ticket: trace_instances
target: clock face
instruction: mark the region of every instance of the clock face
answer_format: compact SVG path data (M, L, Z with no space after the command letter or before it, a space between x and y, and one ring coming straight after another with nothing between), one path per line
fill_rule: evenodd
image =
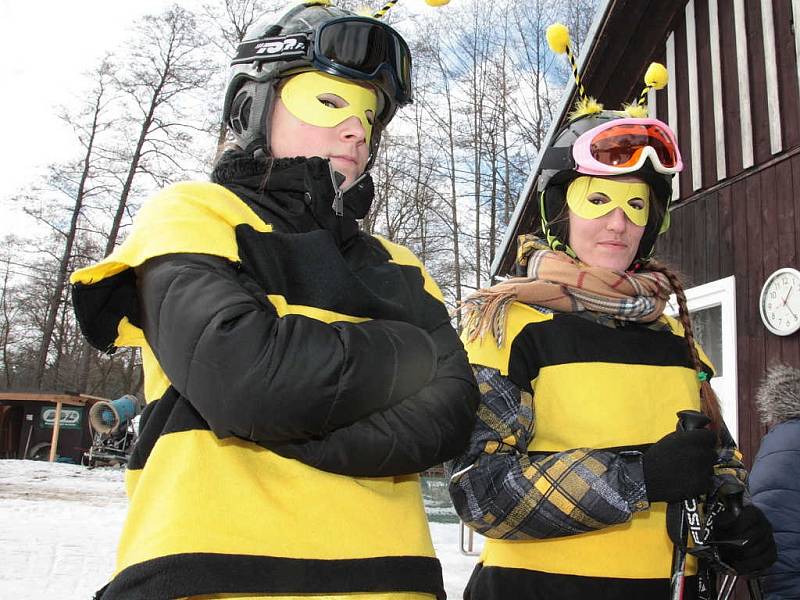
M800 329L800 272L791 268L784 268L776 271L768 278L762 289L760 301L760 310L762 319L768 330L777 335L789 335Z

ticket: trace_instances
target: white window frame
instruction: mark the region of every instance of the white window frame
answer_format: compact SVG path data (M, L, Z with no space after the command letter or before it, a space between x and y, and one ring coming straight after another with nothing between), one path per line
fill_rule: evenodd
M714 365L718 368L722 366L723 376L711 378L712 387L719 397L723 419L734 439L738 444L738 392L737 359L736 304L735 276L731 276L685 290L689 312L720 306L721 310L722 357L723 365ZM677 318L678 311L675 296L671 295L666 313Z

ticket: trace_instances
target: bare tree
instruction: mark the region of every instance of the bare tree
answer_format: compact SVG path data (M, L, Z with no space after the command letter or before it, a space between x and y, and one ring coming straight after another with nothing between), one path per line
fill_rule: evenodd
M178 5L174 5L159 15L147 15L137 23L135 36L125 49L126 60L120 69L120 76L115 79L115 87L126 97L125 116L121 121L125 137L137 139L132 149L126 144L117 147L112 156L120 165L118 178L120 189L107 234L103 255L107 256L115 249L124 217L129 214L130 199L136 192L135 182L138 174L145 174L157 185L162 186L185 176L185 168L180 159L194 155L193 133L205 133L205 128L190 117L201 103L191 95L203 88L212 75L213 67L207 54L208 38L199 29L194 15ZM77 383L78 390L87 389L90 364L93 351L84 342Z
M134 180L139 173L147 174L160 186L183 174L183 166L176 157L188 155L192 149L186 146L192 142L190 131L202 129L189 121L182 105L189 94L202 88L211 75L212 66L204 51L209 40L199 32L193 14L175 4L161 15L143 17L138 26L137 36L126 53L129 60L123 67L123 76L116 81L119 90L128 96L133 108L128 122L136 133L135 147L125 155L127 168L107 239L105 255L111 254L116 244L123 218L128 208L128 201L134 189Z
M106 116L109 101L108 94L113 68L108 58L104 58L92 74L94 82L94 87L89 94L87 103L76 116L64 111L62 118L75 132L79 143L83 150L82 160L78 164L78 170L72 164L65 168L57 166L51 167L50 187L61 191L73 197L74 202L70 209L69 224L64 231L52 221L47 222L63 239L63 247L59 260L53 288L49 293L49 299L38 352L34 378L36 387L41 389L51 343L57 318L64 305L64 294L80 218L86 198L96 192L92 179L95 163L97 159L95 149L98 137L109 127L110 122ZM41 212L34 215L40 220L44 219Z
M481 224L482 206L483 154L486 141L485 119L487 88L489 77L489 58L493 50L492 28L486 26L492 18L493 6L480 0L473 0L466 8L465 20L468 25L459 29L459 35L455 37L455 48L454 57L459 58L459 69L463 74L463 83L466 99L465 111L469 116L469 138L465 140L465 145L472 153L474 224L475 278L475 288L481 288Z
M432 123L438 128L443 142L440 146L445 159L443 165L449 190L445 197L450 212L447 224L452 236L453 293L455 305L460 305L462 296L462 283L458 194L457 139L456 109L453 87L453 73L445 60L444 51L439 42L444 25L440 24L423 35L428 44L418 46L424 53L431 66L432 76L436 78L437 92L424 102ZM457 323L460 327L460 313L457 317Z
M269 6L267 1L259 0L224 0L223 5L215 4L203 4L203 15L210 23L214 32L209 39L219 52L223 67L227 67L229 60L235 53L239 44L251 26L260 19L275 16L280 12L281 8L273 6ZM220 112L219 127L217 139L217 146L218 150L224 146L227 136L227 124L222 120ZM219 90L223 89L224 85L219 85ZM221 72L227 70L223 68Z
M2 352L2 367L4 387L10 389L14 380L14 370L12 354L12 347L15 341L14 336L14 326L18 305L13 297L14 289L12 283L12 277L13 271L12 267L13 249L19 242L14 238L10 236L4 240L0 249L2 253L1 265L3 270L0 274L2 285L0 289L0 352Z

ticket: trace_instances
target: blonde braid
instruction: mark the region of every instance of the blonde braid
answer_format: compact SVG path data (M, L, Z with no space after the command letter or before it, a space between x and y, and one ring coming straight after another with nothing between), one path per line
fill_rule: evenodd
M684 338L688 346L690 358L699 377L704 371L695 342L694 334L683 286L679 276L665 265L661 264L654 260L649 260L644 269L661 273L668 279L677 299L679 311L679 319L684 329ZM707 379L700 379L701 410L711 421L712 430L719 431L722 421L719 400Z

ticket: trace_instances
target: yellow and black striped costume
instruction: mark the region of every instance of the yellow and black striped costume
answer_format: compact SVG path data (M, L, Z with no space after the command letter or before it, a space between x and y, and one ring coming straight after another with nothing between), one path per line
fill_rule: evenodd
M491 337L466 344L483 398L468 452L454 462L450 491L459 514L469 526L489 537L465 597L480 600L513 597L531 599L580 598L656 599L668 597L672 546L666 530L666 504L647 502L640 451L676 428L677 410L699 409L699 385L679 323L667 316L650 325L617 321L591 313L554 313L516 302L509 309L504 347L499 348ZM733 445L722 450L725 458L733 458ZM687 569L690 574L697 570L693 557Z
M443 597L441 569L433 551L416 472L458 454L467 443L478 395L461 345L451 326L436 285L408 249L359 232L353 214L338 219L331 210L333 190L328 162L321 159L275 161L267 190L261 189L265 165L239 158L216 175L221 183L181 183L165 189L142 208L127 240L106 261L74 273L74 303L85 335L97 348L141 347L148 404L126 478L130 507L119 545L116 574L97 598L270 597L341 594L336 598L415 599ZM373 193L368 179L345 196L346 206L368 206Z

